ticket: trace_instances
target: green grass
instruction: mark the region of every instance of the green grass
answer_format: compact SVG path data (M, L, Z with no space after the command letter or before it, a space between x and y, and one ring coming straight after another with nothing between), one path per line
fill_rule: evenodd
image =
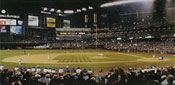
M75 68L79 67L84 68L90 68L96 71L99 71L100 69L109 70L110 68L119 67L126 69L129 67L144 67L149 65L164 66L171 65L175 65L175 56L171 55L162 55L166 58L170 60L166 61L158 62L149 62L143 61L145 62L138 62L134 60L140 59L143 57L148 58L152 58L153 53L131 53L117 54L117 52L102 50L94 50L90 49L88 50L26 50L26 53L35 54L40 54L57 53L62 55L58 55L54 60L58 60L58 63L66 63L64 64L51 64L53 65L47 64L27 64L23 63L23 64L19 66L24 67L32 67L38 65L42 68L47 67L53 68L57 69L61 67L65 68L68 65L69 65L70 68ZM12 68L18 65L17 63L12 63L2 62L3 59L9 57L24 55L24 50L0 50L0 64L2 64L7 68ZM101 56L106 58L93 58L99 55L98 54L98 53L102 53L105 55ZM95 63L95 64L92 62L115 62L117 63ZM65 64L67 63L78 63L80 64ZM160 56L163 54L156 54L156 56ZM139 57L135 57L131 55L141 56ZM118 62L119 61L125 61L123 62ZM134 61L135 62L130 62L130 61ZM87 62L88 64L85 63ZM125 55L126 54L128 55ZM81 64L82 63L84 64Z
M58 60L59 63L72 62L88 62L92 61L88 58L90 58L90 56L94 56L96 55L60 55L55 58L54 59L54 60Z

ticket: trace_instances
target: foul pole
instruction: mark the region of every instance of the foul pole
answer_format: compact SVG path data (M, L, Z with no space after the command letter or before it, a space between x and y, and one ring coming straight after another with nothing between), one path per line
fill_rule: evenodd
M97 19L97 13L94 13L94 25L96 30L96 34L95 39L96 37L96 43L95 41L96 45L96 49L98 49L98 32Z

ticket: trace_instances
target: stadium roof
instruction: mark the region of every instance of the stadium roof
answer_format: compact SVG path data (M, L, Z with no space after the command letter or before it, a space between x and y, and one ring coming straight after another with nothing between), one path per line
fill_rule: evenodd
M26 12L41 10L41 7L45 7L59 9L65 10L66 9L70 9L72 10L84 7L92 6L96 7L94 6L99 6L104 3L109 1L113 1L111 0L0 0L0 9L4 9L12 11L20 11L24 12L28 11Z

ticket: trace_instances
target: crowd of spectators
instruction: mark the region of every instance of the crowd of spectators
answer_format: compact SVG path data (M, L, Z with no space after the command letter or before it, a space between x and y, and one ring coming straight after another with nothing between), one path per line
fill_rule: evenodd
M90 44L87 42L56 42L52 43L49 43L49 47L52 48L59 48L62 49L60 48L67 49L83 49L89 46Z
M128 68L128 71L124 71L123 69L117 67L115 68L110 69L108 72L104 72L102 68L99 72L96 72L96 74L93 70L89 69L82 69L79 67L76 69L73 68L71 69L67 67L65 69L61 68L60 68L57 70L49 68L46 68L42 69L38 67L29 68L21 67L17 67L17 66L13 69L6 69L2 66L4 65L0 65L0 85L175 85L175 66L160 67L152 66L148 66L144 68Z
M171 39L173 40L151 40L147 41L143 40L137 41L122 41L124 40L118 41L116 40L110 41L111 40L107 41L98 41L98 45L102 47L99 48L101 48L109 50L121 51L130 52L149 52L160 53L171 54L175 53L175 40ZM87 48L93 46L97 45L96 44L95 42L91 42L86 41L82 42L61 42L49 43L49 47L52 48L65 48L78 49L82 49Z
M112 42L114 43L109 42L105 42L105 46L104 44L105 49L114 50L120 51L133 52L133 51L136 52L149 52L162 53L166 53L170 54L175 53L175 42L174 40L170 41L166 41L164 40L160 41L156 41L152 40L154 41L144 41L128 42Z

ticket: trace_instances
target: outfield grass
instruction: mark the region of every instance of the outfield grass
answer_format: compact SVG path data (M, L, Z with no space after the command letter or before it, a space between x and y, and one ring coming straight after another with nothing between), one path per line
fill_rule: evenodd
M16 56L23 56L27 54L24 54L24 50L0 50L0 63L4 65L7 68L12 68L16 66L27 67L39 66L42 68L46 67L53 68L57 69L61 67L66 68L64 67L68 66L71 68L75 68L79 67L84 68L90 68L96 71L99 71L100 69L109 70L110 68L119 67L126 69L129 67L144 67L149 65L164 66L171 65L175 65L175 56L171 55L161 54L154 54L158 57L159 56L164 56L166 60L165 61L155 60L152 59L152 53L121 53L112 51L100 50L93 50L91 49L87 50L26 50L26 53L30 53L31 57L30 55L29 57L37 59L37 57L32 57L33 55L40 54L46 54L47 57L49 53L50 54L58 54L57 56L52 59L57 61L57 63L52 64L30 63L22 63L22 65L18 65L17 63L11 62L2 62L2 60L8 58ZM100 54L103 54L103 56L98 55ZM38 60L38 62L43 62L39 60ZM40 57L42 57L41 55Z

